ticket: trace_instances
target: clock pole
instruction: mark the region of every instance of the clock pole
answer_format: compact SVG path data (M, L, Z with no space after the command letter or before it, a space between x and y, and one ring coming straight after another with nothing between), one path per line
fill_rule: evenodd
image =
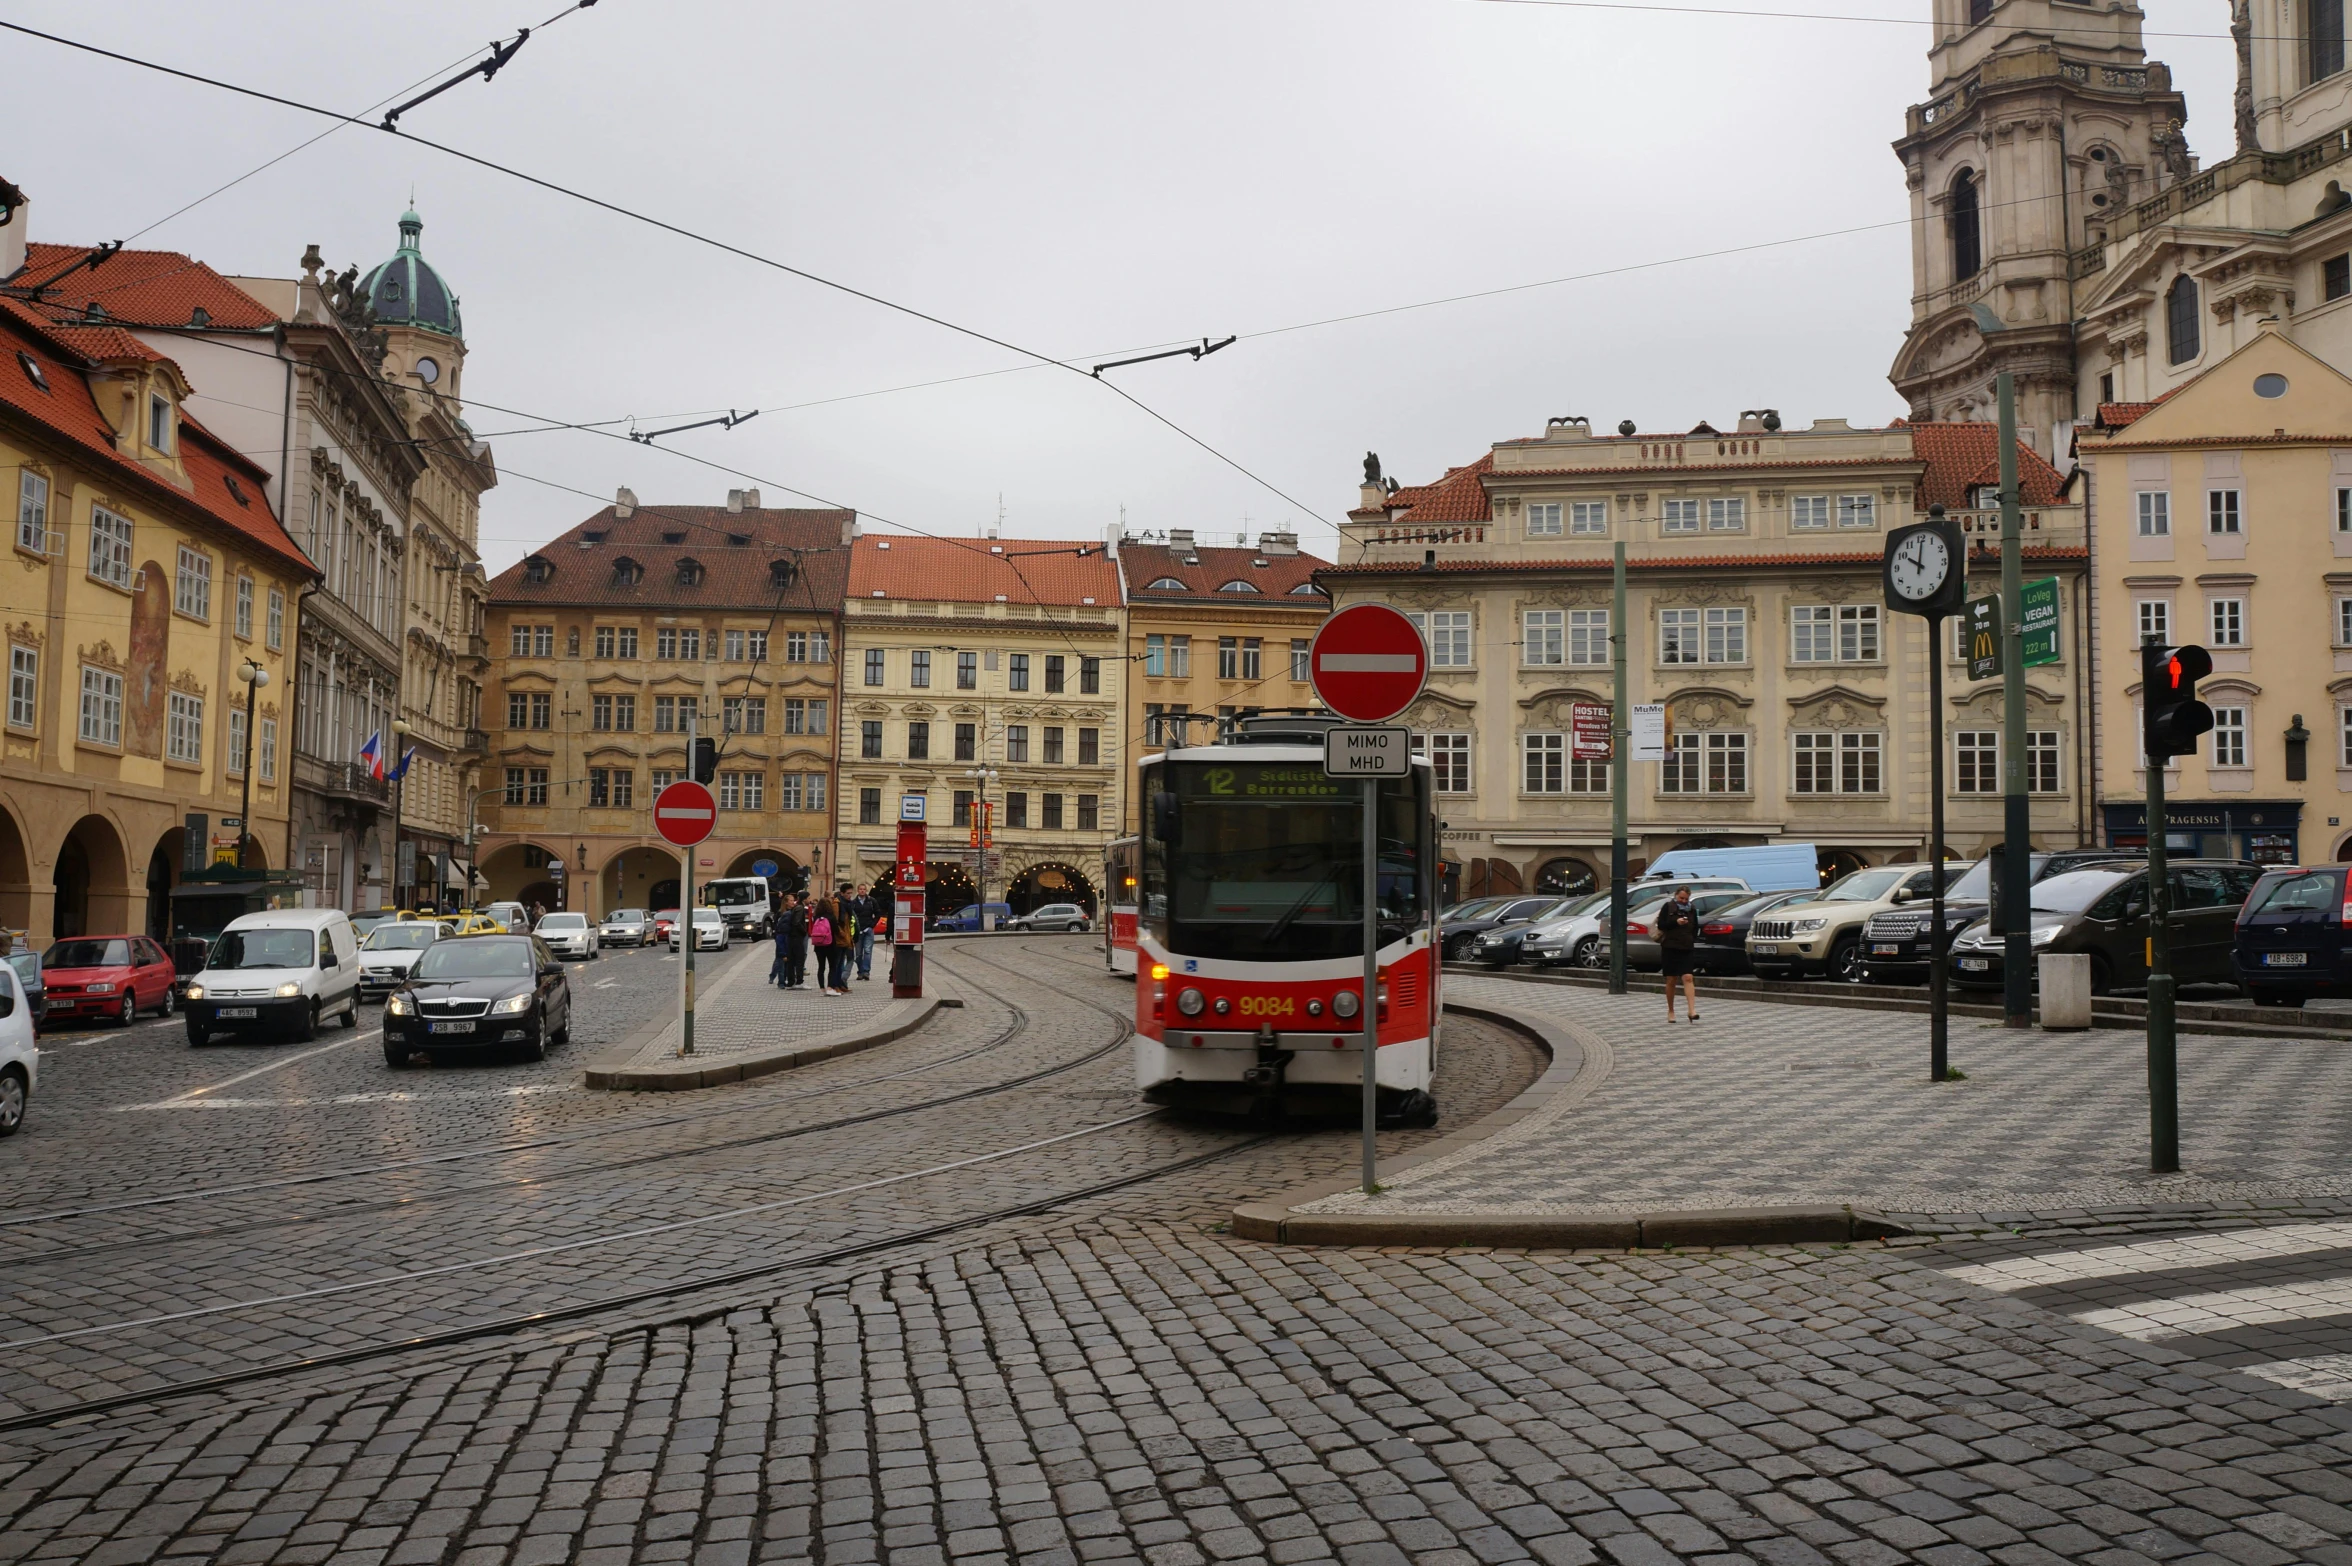
M1948 1004L1945 835L1945 794L1942 625L1958 610L1965 597L1965 539L1939 503L1929 506L1927 520L1890 531L1885 542L1883 577L1884 601L1891 612L1919 617L1926 623L1929 703L1931 908L1928 945L1931 1012L1931 1082L1952 1079L1948 1056Z

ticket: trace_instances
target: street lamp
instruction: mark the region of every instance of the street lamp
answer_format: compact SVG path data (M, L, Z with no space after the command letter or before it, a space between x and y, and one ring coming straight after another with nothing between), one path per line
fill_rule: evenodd
M394 736L395 834L394 838L395 892L395 906L410 906L414 889L413 870L403 871L400 852L403 835L403 813L405 778L406 739L412 728L404 719L395 718L390 726Z
M994 930L994 918L989 908L987 866L993 835L988 815L987 798L987 785L1001 775L996 768L982 766L969 769L964 774L978 782L977 796L974 803L976 835L978 841L976 871L979 894L978 902L981 929Z
M237 868L242 871L247 868L247 840L251 836L250 813L251 788L257 750L256 705L258 690L269 683L270 674L259 661L247 657L237 671L237 677L248 685L248 704L244 746L242 799L236 855Z

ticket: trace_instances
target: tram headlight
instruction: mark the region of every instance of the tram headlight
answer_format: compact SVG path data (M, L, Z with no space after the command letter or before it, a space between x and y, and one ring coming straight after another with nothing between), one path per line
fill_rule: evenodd
M1331 1007L1333 1014L1343 1019L1356 1017L1360 1009L1360 998L1355 991L1342 989L1332 996Z
M1320 1017L1323 1013L1325 1007L1319 999L1310 999L1306 1005L1307 1014L1312 1017Z
M1214 1002L1213 1010L1221 1016L1229 1014L1232 1008L1230 999L1221 996Z
M1177 1006L1180 1013L1188 1017L1200 1015L1206 1006L1206 997L1198 988L1189 987L1178 993Z

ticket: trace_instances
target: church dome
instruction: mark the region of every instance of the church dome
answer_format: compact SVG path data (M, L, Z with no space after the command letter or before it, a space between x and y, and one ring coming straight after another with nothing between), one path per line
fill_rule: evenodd
M454 337L462 337L462 325L457 298L436 271L422 257L419 242L423 222L412 208L400 218L401 243L394 256L371 270L360 285L360 292L371 302L378 324L416 327Z

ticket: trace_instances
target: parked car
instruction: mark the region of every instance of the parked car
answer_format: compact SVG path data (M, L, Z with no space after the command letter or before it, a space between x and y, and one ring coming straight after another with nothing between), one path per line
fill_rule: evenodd
M40 1052L36 1040L32 1007L13 963L0 966L0 1137L14 1135L20 1128L37 1084Z
M1542 929L1531 931L1522 944L1522 959L1538 967L1567 966L1596 967L1607 961L1602 936L1609 914L1609 893L1599 891L1544 921ZM1626 907L1629 920L1688 885L1695 896L1710 892L1727 891L1753 895L1753 889L1735 877L1692 877L1638 882L1628 888Z
M453 1056L498 1051L516 1051L531 1059L543 1059L548 1046L565 1044L570 1037L571 999L566 976L552 950L534 937L503 934L467 940L438 942L424 953L406 985L386 1002L383 1050L388 1067L407 1068L416 1053L426 1053L436 1065Z
M983 929L982 909L979 904L969 904L954 913L941 916L932 925L933 931L948 932L974 932ZM985 906L997 928L1002 929L1011 917L1009 903L991 902Z
M2301 1006L2307 999L2352 994L2352 897L2347 894L2345 866L2279 867L2264 872L2236 918L2231 961L2239 983L2258 1005Z
M2053 875L2030 889L2028 938L2036 958L2046 953L2085 953L2090 956L2093 993L2144 987L2148 974L2146 959L2150 930L2147 868L2107 864ZM2181 860L2170 862L2172 911L2168 927L2172 971L2180 984L2236 983L2233 952L2239 912L2260 877L2256 867L2231 861ZM1955 983L1972 988L1997 988L2003 985L2005 938L1992 935L1988 919L1963 930L1952 945L1950 974Z
M653 938L656 942L670 944L674 947L673 934L678 917L678 912L675 908L656 912L652 917Z
M1931 947L1932 886L1905 905L1872 915L1864 926L1861 959L1863 981L1873 983L1924 984L1928 979ZM1965 865L1947 864L1945 928L1950 936L1989 915L1993 867L1985 860ZM2030 884L2073 870L2100 864L2145 863L2144 849L2106 850L2080 849L2033 853L2029 856Z
M1627 967L1644 970L1662 967L1662 948L1658 939L1658 919L1665 906L1673 900L1671 891L1667 896L1650 902L1638 913L1629 912L1626 936ZM1747 889L1717 889L1692 893L1691 908L1700 916L1702 933L1709 916L1720 910L1755 899L1756 893ZM1604 930L1601 942L1604 962L1611 943L1610 938ZM1788 893L1788 897L1802 897L1804 893Z
M1524 941L1547 920L1591 900L1591 894L1581 897L1553 897L1542 900L1541 905L1524 916L1495 925L1473 936L1461 947L1457 960L1499 968L1522 962Z
M560 959L593 959L599 955L599 937L597 929L583 912L553 912L542 917L533 933Z
M1030 931L1059 931L1065 933L1084 932L1091 928L1091 921L1085 910L1072 903L1046 904L1024 915L1017 915L1005 924L1006 928Z
M530 933L532 922L527 908L519 902L501 901L488 904L480 911L487 917L498 923L504 933L523 934Z
M348 917L339 910L283 909L244 914L232 921L214 943L204 969L186 986L185 1007L190 1046L202 1046L221 1031L248 1036L286 1033L303 1040L314 1038L322 1021L339 1015L347 1028L359 1024L359 950Z
M1746 942L1755 918L1793 903L1810 900L1818 893L1809 890L1754 894L1714 909L1703 919L1694 948L1695 965L1700 972L1721 975L1737 975L1749 972Z
M412 968L426 950L446 937L440 922L430 920L413 920L379 923L360 944L360 993L363 999L379 1000L406 982Z
M1530 921L1570 901L1556 894L1515 894L1477 900L1457 906L1442 918L1436 936L1442 960L1466 960L1471 946L1480 937L1501 926Z
M40 955L28 949L15 951L7 955L7 964L14 972L30 1007L32 1022L37 1034L45 1019L45 992Z
M176 973L169 956L157 942L144 936L75 936L55 941L41 957L47 1017L51 1022L70 1019L108 1020L129 1027L140 1010L153 1008L158 1016L170 1016L176 1002Z
M1762 978L1821 976L1851 982L1860 980L1864 926L1874 913L1928 896L1933 868L1919 863L1871 867L1849 873L1810 900L1784 905L1752 923L1747 944L1750 969Z
M652 919L646 910L627 909L608 912L597 931L599 946L620 946L643 947L654 939Z
M691 910L691 925L696 950L727 950L729 943L727 927L723 916L717 908L702 905ZM673 952L679 951L681 924L673 923L668 945Z

